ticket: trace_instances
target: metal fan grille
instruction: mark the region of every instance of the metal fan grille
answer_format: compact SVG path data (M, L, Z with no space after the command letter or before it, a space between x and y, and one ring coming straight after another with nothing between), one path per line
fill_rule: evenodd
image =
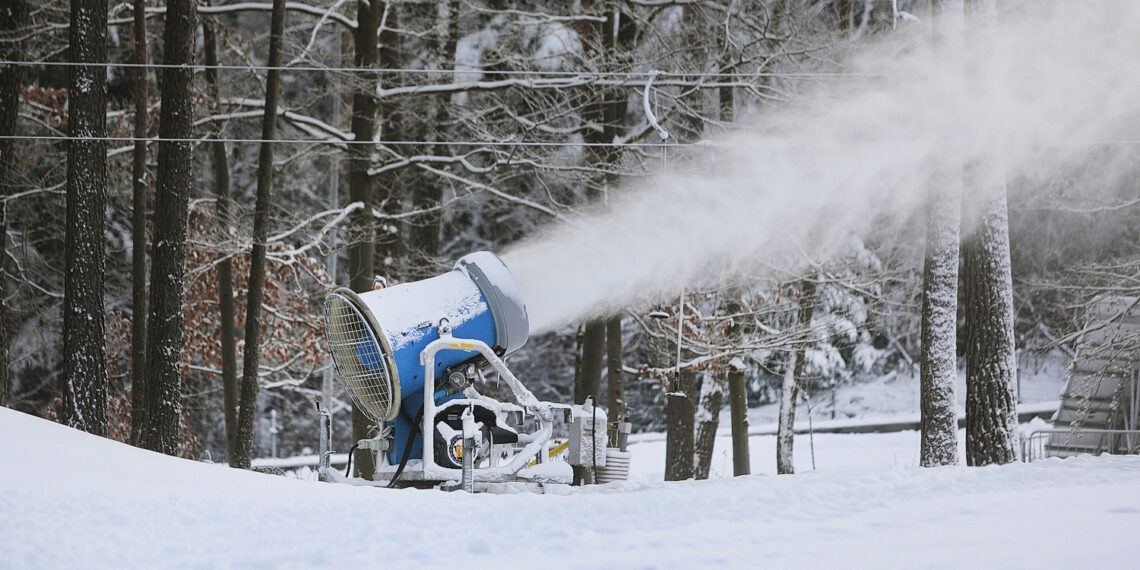
M370 418L376 421L386 421L399 403L393 401L400 396L394 392L384 353L367 322L356 306L343 296L335 293L328 296L325 301L326 317L326 331L329 347L338 373L349 389L351 397Z

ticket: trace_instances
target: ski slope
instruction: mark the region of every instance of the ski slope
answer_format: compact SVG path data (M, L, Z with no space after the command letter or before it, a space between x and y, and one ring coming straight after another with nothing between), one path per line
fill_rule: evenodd
M1136 563L1135 532L1140 526L1140 457L1087 457L999 467L920 470L871 452L880 433L854 436L867 460L794 476L761 475L682 483L635 482L583 489L561 488L557 494L470 495L429 491L363 488L276 477L166 457L84 434L44 420L0 408L0 541L0 568L155 568L159 567L338 568L691 568L695 567L802 568L1121 567Z

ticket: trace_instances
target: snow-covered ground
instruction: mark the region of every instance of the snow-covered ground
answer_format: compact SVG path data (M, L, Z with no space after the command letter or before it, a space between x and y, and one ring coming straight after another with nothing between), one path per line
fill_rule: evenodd
M1135 563L1135 530L1140 527L1140 457L1089 457L985 468L916 469L913 465L914 433L816 436L817 471L793 476L758 475L682 483L634 482L591 488L560 488L556 494L470 495L432 491L374 489L302 481L170 458L81 433L47 421L0 408L0 446L5 456L0 472L0 568L314 567L469 568L574 567L690 568L694 567L789 568L873 567L877 568L1126 566ZM754 466L763 467L771 457L767 436L753 439ZM803 459L808 440L799 437L800 469L811 467ZM638 466L636 476L648 479L649 472Z

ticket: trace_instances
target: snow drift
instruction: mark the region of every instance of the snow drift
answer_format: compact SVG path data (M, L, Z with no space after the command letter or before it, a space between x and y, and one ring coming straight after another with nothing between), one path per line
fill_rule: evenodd
M0 409L0 448L5 451L0 484L0 568L308 567L481 568L540 566L548 568L647 567L874 567L879 568L1123 566L1135 560L1134 533L1140 526L1140 457L1089 457L1001 467L921 469L867 466L792 476L758 476L680 483L625 483L578 489L561 488L555 495L488 495L366 488L292 480L177 459L123 445L6 409Z

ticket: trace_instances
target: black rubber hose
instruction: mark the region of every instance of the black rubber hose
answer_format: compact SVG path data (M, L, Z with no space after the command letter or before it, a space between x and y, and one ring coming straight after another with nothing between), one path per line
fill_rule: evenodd
M592 456L593 466L593 483L598 485L597 466L597 453L596 446L597 440L596 427L596 417L597 401L592 408L592 422L591 426L592 430L592 439L590 447Z
M410 457L412 447L416 433L416 426L421 423L423 416L423 408L421 407L416 417L413 421L407 437L401 459L397 470L388 484L386 488L391 488L396 487ZM423 445L427 445L427 436L425 433Z
M345 475L346 479L350 477L353 458L353 454L358 448L358 444L354 444L350 449L348 453L348 458Z

